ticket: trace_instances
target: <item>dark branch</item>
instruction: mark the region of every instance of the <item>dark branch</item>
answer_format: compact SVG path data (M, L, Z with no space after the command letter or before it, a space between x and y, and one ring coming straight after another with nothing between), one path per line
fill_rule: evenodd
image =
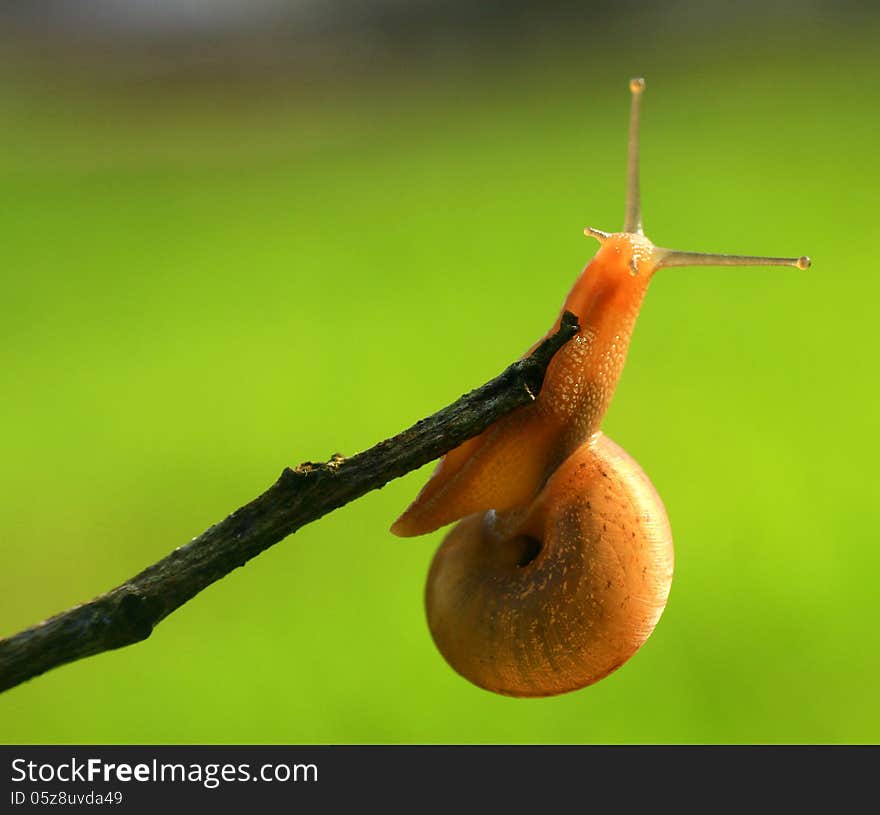
M324 463L304 463L294 469L287 468L268 490L209 529L119 586L85 604L70 609L13 636L0 640L0 692L65 663L147 639L157 624L205 588L308 523L429 462L483 431L501 416L533 400L542 385L547 365L559 348L579 331L577 317L566 311L559 329L536 347L532 354L509 366L501 375L399 434L347 459L337 455Z

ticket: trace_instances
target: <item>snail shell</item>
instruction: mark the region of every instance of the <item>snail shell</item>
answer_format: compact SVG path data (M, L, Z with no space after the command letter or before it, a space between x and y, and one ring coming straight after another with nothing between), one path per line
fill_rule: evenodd
M672 534L661 499L638 463L610 439L600 433L574 451L557 469L527 511L497 514L493 511L467 516L452 529L435 555L427 580L426 603L429 626L437 647L455 670L480 687L511 696L546 696L578 689L602 679L629 659L651 634L667 602L673 571Z

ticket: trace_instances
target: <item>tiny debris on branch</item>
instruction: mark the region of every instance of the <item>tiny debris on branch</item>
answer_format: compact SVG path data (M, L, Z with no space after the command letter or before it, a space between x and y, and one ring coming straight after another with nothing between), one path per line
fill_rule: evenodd
M0 692L66 663L145 640L160 621L209 586L301 527L440 456L481 432L503 415L534 400L543 383L547 365L558 350L580 330L576 316L565 311L558 330L543 340L530 355L510 365L497 377L397 435L351 457L336 454L324 463L306 462L295 468L286 468L268 490L221 521L121 585L88 602L72 608L5 639L0 639Z

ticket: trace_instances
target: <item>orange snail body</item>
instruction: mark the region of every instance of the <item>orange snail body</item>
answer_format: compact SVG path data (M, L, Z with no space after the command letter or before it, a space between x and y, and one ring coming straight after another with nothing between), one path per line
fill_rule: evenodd
M650 636L667 602L673 571L672 536L663 503L645 473L628 454L599 431L622 369L633 328L650 279L659 267L678 265L810 265L807 258L762 258L678 252L654 246L642 233L638 196L638 119L643 80L633 80L626 223L623 232L613 234L587 229L602 245L573 286L562 308L578 316L581 331L553 357L536 401L507 415L442 458L429 482L391 529L400 536L422 535L459 519L434 556L427 581L426 604L429 627L440 651L455 670L480 687L511 696L545 696L578 689L602 679L629 659Z

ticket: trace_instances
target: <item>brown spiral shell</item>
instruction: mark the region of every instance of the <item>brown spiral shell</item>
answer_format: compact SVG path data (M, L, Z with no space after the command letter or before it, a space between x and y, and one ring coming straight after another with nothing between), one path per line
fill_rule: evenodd
M450 531L434 557L427 581L426 603L429 626L439 650L458 673L485 689L512 696L536 697L568 692L594 683L625 663L651 634L666 604L673 572L672 536L663 503L642 469L623 449L599 432L562 462L527 511L500 514L491 511L466 517Z

